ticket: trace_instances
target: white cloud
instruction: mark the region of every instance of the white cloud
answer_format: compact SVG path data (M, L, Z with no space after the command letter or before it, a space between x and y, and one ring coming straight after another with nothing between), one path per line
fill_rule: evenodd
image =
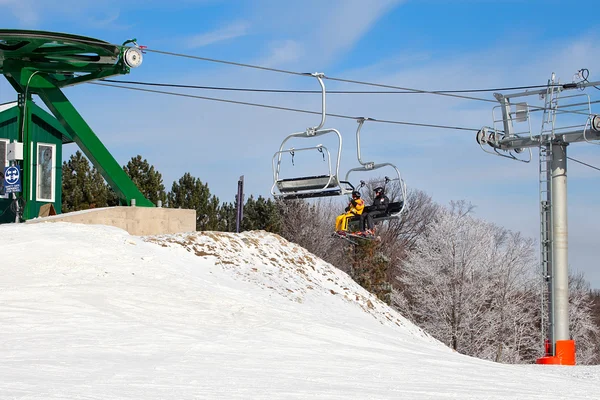
M332 58L349 49L366 33L379 18L392 8L402 2L401 0L385 0L369 2L362 0L344 0L329 9L322 21L318 34L321 39L320 44L324 58Z
M31 1L25 0L0 0L0 13L2 9L8 9L8 11L17 21L20 26L29 27L35 26L40 20L39 10Z
M87 27L114 28L121 29L125 27L118 24L117 22L121 15L121 4L115 0L63 0L59 2L47 0L0 0L0 16L6 17L10 15L16 21L18 26L26 28L38 29L42 26L46 26L53 23L83 25ZM9 13L3 13L3 7L7 9ZM7 23L6 19L2 23Z
M309 0L297 3L291 2L273 2L265 0L255 2L256 14L254 18L264 32L284 32L290 42L307 51L301 53L305 58L291 59L281 58L281 64L301 61L301 68L322 68L349 49L370 30L374 23L393 7L403 2L403 0L385 0L375 1L353 0L334 0L327 2L316 0ZM278 59L279 46L275 43L272 47L271 53L264 57L261 62Z
M305 47L300 43L293 40L285 40L287 41L273 43L269 56L261 62L261 64L270 67L285 64L291 64L303 58L305 54Z
M223 28L211 32L194 35L185 40L189 48L197 48L220 42L244 36L248 33L249 24L245 22L235 22Z

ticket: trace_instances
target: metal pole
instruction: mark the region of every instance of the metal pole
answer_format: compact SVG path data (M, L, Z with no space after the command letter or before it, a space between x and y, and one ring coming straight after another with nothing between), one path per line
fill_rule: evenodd
M552 213L553 235L552 248L553 252L552 263L553 271L552 282L552 293L553 297L552 306L554 310L554 344L560 340L570 340L569 327L569 313L568 264L568 238L567 203L567 161L566 144L555 144L553 148L552 163Z
M240 176L238 183L238 189L236 197L236 233L239 233L241 229L241 225L243 218L243 194L244 176Z
M16 193L13 192L12 195L13 200L15 204L15 223L20 223L20 219L19 217L20 213L20 209L16 194Z

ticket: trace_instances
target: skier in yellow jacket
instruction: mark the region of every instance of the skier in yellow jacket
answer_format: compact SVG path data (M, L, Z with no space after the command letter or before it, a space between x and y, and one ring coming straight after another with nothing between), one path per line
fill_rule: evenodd
M359 191L352 191L352 199L348 205L345 210L346 212L336 217L336 224L335 228L336 232L340 233L344 233L347 229L348 223L348 219L352 217L357 215L361 215L364 209L365 205L364 200L360 199L361 195Z

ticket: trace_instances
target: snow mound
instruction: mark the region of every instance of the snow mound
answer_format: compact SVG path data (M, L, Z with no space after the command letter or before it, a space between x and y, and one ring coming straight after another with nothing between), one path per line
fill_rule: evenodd
M480 399L595 399L600 391L600 367L515 366L498 364L457 354L433 339L352 282L348 276L299 247L266 232L231 234L210 232L139 238L117 228L57 222L53 223L0 225L1 245L0 278L0 399L89 399L230 399L437 399L441 398Z
M147 237L147 241L166 247L181 247L197 256L215 263L242 280L251 282L296 302L304 303L312 296L337 296L348 302L355 304L384 324L393 324L418 337L436 340L357 284L345 273L299 246L277 235L262 231L251 231L237 234L220 232L196 232L180 234L153 236Z

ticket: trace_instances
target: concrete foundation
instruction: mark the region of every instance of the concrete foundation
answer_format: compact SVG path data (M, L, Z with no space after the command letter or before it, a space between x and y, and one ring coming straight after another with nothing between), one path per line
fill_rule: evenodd
M136 235L140 236L166 234L185 232L191 232L196 230L196 211L187 209L158 208L142 207L131 207L120 206L104 208L93 209L56 215L47 217L31 219L25 223L58 222L68 222L86 224L95 224L113 226L123 229L132 235Z

